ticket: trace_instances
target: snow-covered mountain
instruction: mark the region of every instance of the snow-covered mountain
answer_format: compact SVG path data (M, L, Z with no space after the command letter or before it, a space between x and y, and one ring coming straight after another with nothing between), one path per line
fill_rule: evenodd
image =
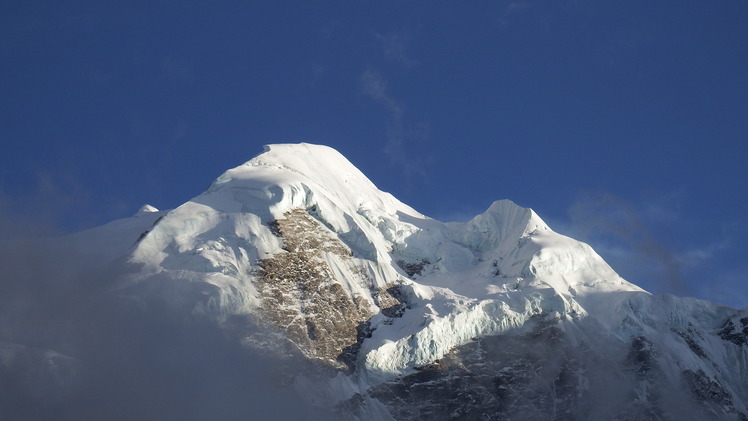
M506 200L494 202L485 212L464 223L446 223L428 218L379 189L337 151L327 147L301 143L268 146L262 154L218 177L207 191L168 213L146 206L135 216L63 239L116 275L98 289L109 300L128 303L128 315L156 309L181 323L206 323L252 352L278 359L277 375L309 406L333 410L344 419L464 419L529 420L748 419L748 312L694 299L652 295L620 277L587 245L554 232L534 212ZM304 361L304 369L282 361Z

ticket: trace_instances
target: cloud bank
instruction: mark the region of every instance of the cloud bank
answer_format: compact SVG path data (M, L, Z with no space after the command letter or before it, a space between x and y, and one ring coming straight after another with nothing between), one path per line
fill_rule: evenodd
M0 420L168 420L331 419L334 415L312 407L300 399L287 374L310 369L304 362L278 358L246 348L223 333L219 327L189 313L167 308L156 301L146 301L115 287L125 275L119 266L76 253L65 237L56 239L5 237L0 238L0 354ZM0 226L16 225L17 219L5 213Z

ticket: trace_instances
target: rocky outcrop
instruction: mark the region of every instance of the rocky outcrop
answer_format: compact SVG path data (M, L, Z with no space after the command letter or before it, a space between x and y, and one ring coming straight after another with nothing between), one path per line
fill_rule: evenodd
M727 320L718 334L723 339L731 342L739 346L742 346L748 343L748 317L736 318Z
M582 379L585 369L580 353L568 345L562 331L554 325L537 317L535 331L520 335L495 335L478 338L473 342L456 348L438 361L420 368L414 373L374 387L370 391L371 395L385 404L396 419L432 419L436 420L465 419L503 420L518 419L579 419L579 411L586 409L579 403L587 394Z
M259 261L260 271L258 286L262 298L261 311L264 320L285 331L288 339L292 342L308 357L323 361L335 367L349 369L355 359L357 346L368 333L367 321L373 315L368 301L361 295L349 296L342 287L328 264L323 258L323 253L330 253L341 259L348 259L351 251L303 209L296 209L286 213L284 218L271 222L272 231L283 240L283 252Z

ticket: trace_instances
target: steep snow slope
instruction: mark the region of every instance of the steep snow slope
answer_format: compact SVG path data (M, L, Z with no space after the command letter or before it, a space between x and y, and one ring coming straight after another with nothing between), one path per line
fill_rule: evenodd
M167 270L170 279L176 277L215 286L202 309L222 319L231 314L255 312L263 300L257 288L258 262L269 256L288 254L282 238L272 229L271 222L284 219L288 213L301 208L314 218L315 230L343 244L350 252L349 257L327 252L320 259L348 297L365 299L372 314L379 313L375 292L396 285L402 286L410 307L407 317L379 329L367 344L369 369L379 371L381 359L392 373L438 358L453 347L477 335L495 333L538 312L585 313L578 303L591 292L641 291L616 275L588 246L554 233L534 212L507 201L496 202L484 213L463 224L445 224L422 215L378 189L338 152L326 147L302 144L269 146L265 153L221 175L206 192L169 213L140 241L132 255L132 261L144 265L141 277L150 277ZM380 336L387 336L396 329L400 340L418 332L431 338L433 345L418 348L416 358L405 344L376 346ZM435 320L426 326L408 324L413 317ZM525 298L531 289L539 298ZM445 329L453 330L451 335L437 334ZM396 349L403 355L396 357L389 350ZM521 299L512 298L521 289Z
M730 419L748 415L748 353L746 343L746 313L697 300L653 296L618 276L588 245L553 232L534 212L506 200L494 202L485 212L464 223L443 223L427 217L380 190L338 152L328 147L303 144L268 145L264 153L220 176L206 192L169 212L151 213L156 224L143 230L128 253L130 277L117 290L150 301L156 300L219 323L247 345L304 356L340 371L333 377L297 376L296 383L304 396L319 405L336 405L363 418L400 417L479 417L540 419L552 411L560 419L595 413L606 419L628 419L637 414L659 420L680 416L672 408L679 392L692 407L712 417ZM448 393L455 376L474 376L488 366L480 391L467 383L461 391L484 401L452 413L435 407L416 392L425 384L441 385L445 403L456 397ZM504 338L528 353L507 355L491 338ZM616 398L601 403L599 388L619 391ZM542 359L532 343L557 356ZM562 410L555 402L564 398L573 405ZM403 413L405 402L416 411ZM525 379L507 383L500 377ZM245 331L242 324L262 327Z

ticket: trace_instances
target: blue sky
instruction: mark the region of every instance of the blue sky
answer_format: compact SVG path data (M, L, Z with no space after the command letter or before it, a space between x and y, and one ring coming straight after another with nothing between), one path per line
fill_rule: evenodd
M262 144L301 141L326 144L339 150L383 189L422 212L439 219L465 219L486 209L493 200L507 198L536 210L555 230L589 242L626 278L650 290L701 297L737 306L748 306L746 247L748 120L748 2L735 0L715 2L579 1L378 2L370 1L183 2L158 0L140 3L107 1L73 2L16 1L0 4L0 188L1 229L6 233L39 220L60 232L86 228L132 214L145 202L163 209L175 207L204 190L222 172L259 154Z

